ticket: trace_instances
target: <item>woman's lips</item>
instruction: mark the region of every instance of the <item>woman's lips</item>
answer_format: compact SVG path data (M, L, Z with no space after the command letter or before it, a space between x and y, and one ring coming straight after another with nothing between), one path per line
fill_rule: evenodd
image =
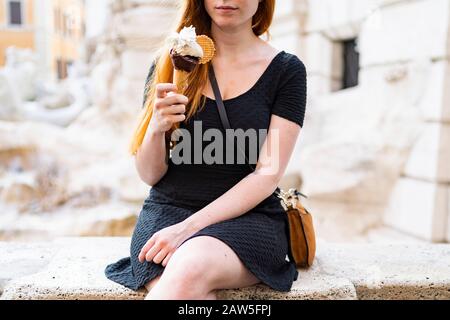
M220 7L216 7L216 11L217 10L220 12L226 13L231 12L233 12L238 9L233 7L227 6L218 6Z

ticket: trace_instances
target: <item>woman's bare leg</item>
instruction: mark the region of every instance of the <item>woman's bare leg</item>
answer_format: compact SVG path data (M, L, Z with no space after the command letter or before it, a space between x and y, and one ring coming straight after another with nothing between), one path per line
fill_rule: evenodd
M250 286L261 282L244 265L238 256L227 244L216 238L208 236L198 236L188 240L175 251L167 265L161 278L147 295L146 299L151 300L203 300L217 298L214 291L218 289L238 288Z

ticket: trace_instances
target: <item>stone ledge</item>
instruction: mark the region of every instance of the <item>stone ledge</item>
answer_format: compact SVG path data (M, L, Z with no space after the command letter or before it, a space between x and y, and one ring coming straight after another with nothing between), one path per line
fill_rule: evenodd
M299 270L299 277L289 293L277 292L264 285L258 285L247 288L231 290L221 290L218 295L220 299L261 299L265 300L278 299L288 300L313 299L450 299L450 244L358 244L326 243L319 240L316 262L310 270ZM143 299L146 293L145 289L137 292L127 289L107 279L103 273L106 264L128 255L130 238L62 238L51 242L47 248L54 248L54 252L49 263L34 274L22 275L7 282L1 300L24 299ZM2 243L0 247L0 256L11 255L11 249L18 245Z
M53 244L45 242L25 243L16 243L0 242L0 294L1 296L3 287L10 281L14 279L38 272L39 271L46 267L54 255L55 247Z

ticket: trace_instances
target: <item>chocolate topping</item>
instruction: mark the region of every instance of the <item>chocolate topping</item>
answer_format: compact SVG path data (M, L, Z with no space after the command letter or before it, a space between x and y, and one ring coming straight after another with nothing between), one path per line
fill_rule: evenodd
M188 72L192 72L195 67L195 66L199 64L200 58L187 55L188 56L183 56L178 54L172 49L171 48L170 54L172 61L173 64L175 69L184 71Z

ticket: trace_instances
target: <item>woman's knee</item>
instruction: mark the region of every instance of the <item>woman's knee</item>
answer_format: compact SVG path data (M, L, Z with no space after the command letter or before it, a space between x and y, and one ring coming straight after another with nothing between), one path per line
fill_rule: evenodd
M195 284L199 285L208 281L208 270L209 266L204 255L199 252L176 252L172 256L165 268L165 278L176 282L175 285L183 287L190 287Z
M158 299L205 299L212 289L208 281L204 278L204 274L201 268L196 268L196 264L192 264L192 259L187 259L172 260L172 265L169 261L161 278L158 282L152 289L149 295Z
M175 290L183 291L190 290L195 287L195 291L200 292L210 291L214 289L246 287L260 282L260 280L247 269L234 251L227 245L221 241L215 238L207 236L198 236L187 241L176 250L169 261L165 269L162 279L164 286L170 286Z
M182 291L191 290L194 286L197 291L208 291L212 290L213 276L214 263L211 259L211 257L202 245L200 239L202 237L198 237L189 240L175 251L165 268L162 278L163 283L172 286L173 289Z

